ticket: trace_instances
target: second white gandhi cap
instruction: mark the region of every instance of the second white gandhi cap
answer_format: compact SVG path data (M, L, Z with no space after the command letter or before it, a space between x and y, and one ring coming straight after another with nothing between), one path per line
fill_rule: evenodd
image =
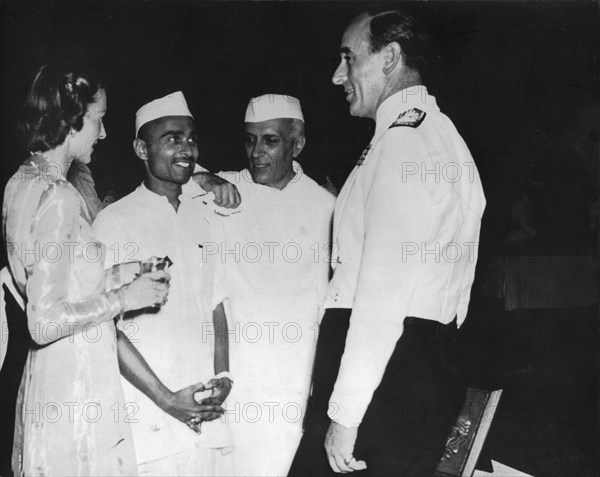
M288 118L300 120L304 122L300 101L296 98L288 95L270 94L265 94L251 99L248 104L245 116L245 122L260 122L280 118Z
M136 138L140 128L145 124L156 119L167 116L184 116L193 117L188 107L182 91L178 91L152 101L146 104L139 109L136 114Z

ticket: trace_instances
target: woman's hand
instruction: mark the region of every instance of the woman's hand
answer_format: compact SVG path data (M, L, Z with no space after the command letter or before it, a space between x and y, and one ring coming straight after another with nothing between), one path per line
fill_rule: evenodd
M123 285L131 283L134 279L140 275L141 271L141 265L140 261L131 261L114 265L114 267L119 267L119 272L121 283Z
M170 276L165 270L146 273L138 277L125 287L123 294L126 303L124 312L148 307L161 306L166 303L169 289L169 284Z

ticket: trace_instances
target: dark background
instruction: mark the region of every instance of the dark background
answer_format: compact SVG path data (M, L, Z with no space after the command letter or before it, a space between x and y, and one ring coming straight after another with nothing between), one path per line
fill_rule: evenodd
M358 13L368 7L404 8L420 16L434 37L432 63L424 75L426 85L467 142L481 174L488 203L482 224L481 255L505 255L504 240L510 227L510 208L524 191L531 199L538 238L524 254L551 255L590 254L595 246L589 216L590 205L598 198L600 107L599 80L599 3L590 1L552 2L278 2L87 1L0 2L0 181L1 188L26 156L16 133L16 120L30 84L39 67L51 58L67 56L94 58L107 80L109 110L105 122L109 137L96 146L92 165L101 197L110 188L124 196L141 182L143 169L132 148L135 112L145 102L182 89L199 127L201 139L200 163L212 170L242 169L246 165L242 146L243 116L249 98L266 92L296 95L301 100L307 125L307 146L299 159L307 173L322 183L327 175L340 187L374 130L371 121L350 117L342 89L329 81L339 60L338 47L345 26ZM484 452L494 459L536 475L598 475L598 308L594 306L507 313L499 300L474 298L463 330L468 365L474 377L506 390ZM9 354L2 370L1 475L9 462L14 398L28 344L23 318L13 324Z
M215 2L103 1L3 3L1 21L1 168L3 184L24 158L14 126L28 87L40 65L54 57L78 55L94 59L108 82L109 111L106 120L108 139L98 145L92 161L100 196L110 187L123 196L140 182L143 170L132 149L135 111L146 102L181 88L201 130L201 163L213 170L243 168L242 132L244 111L249 98L269 91L295 95L301 100L307 124L308 144L300 159L306 171L321 183L328 174L339 187L372 134L372 122L350 117L342 89L329 81L339 60L337 50L345 26L355 14L369 7L397 7L399 3L351 2ZM537 184L535 202L537 221L547 239L543 246L548 253L578 253L589 246L588 209L598 185L598 139L600 118L598 86L599 14L597 2L404 2L400 5L420 17L433 36L432 61L424 82L467 141L482 176L488 201L481 247L495 250L505 237L510 205L532 181Z

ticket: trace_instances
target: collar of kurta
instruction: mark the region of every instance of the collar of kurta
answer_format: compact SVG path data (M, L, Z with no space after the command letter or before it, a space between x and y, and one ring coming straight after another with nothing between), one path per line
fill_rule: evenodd
M427 93L427 88L423 85L419 85L409 87L395 93L383 101L377 110L376 115L376 128L374 137L381 135L398 117L402 113L410 109L415 108L422 110L426 112L433 111L439 111L435 98Z
M144 203L156 204L158 206L163 206L167 205L171 209L173 209L166 196L159 195L152 191L147 188L143 182L142 182L140 186L136 189L142 196ZM194 199L182 193L178 197L179 201L183 203Z

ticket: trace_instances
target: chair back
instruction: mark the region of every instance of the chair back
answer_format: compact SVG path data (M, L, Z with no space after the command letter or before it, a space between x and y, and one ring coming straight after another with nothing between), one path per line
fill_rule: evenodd
M447 439L445 451L437 467L434 477L470 477L474 475L476 465L489 430L502 393L502 389L491 391L468 387L464 406L453 427Z

